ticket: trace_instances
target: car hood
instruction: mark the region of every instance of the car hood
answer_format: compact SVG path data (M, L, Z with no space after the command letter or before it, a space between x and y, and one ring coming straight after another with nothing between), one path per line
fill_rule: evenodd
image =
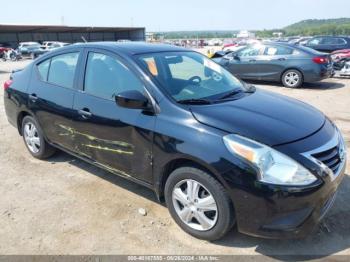
M229 133L237 134L260 142L270 146L274 146L299 140L308 136L319 130L324 124L326 118L321 112L309 105L297 100L273 93L257 89L255 93L247 95L240 99L216 104L195 106L190 107L192 113L197 120L203 124L223 130Z

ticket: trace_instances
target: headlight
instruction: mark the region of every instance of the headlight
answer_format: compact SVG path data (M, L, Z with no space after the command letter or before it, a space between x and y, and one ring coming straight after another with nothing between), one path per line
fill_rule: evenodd
M260 177L259 178L260 181L272 184L281 185L290 185L294 186L311 184L318 179L305 168L289 157L267 146L246 138L236 135L226 135L223 139L227 148L230 152L247 160L253 164L258 168Z

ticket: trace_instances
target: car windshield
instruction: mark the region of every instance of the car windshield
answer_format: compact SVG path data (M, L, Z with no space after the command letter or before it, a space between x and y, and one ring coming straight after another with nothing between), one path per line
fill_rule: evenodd
M166 52L145 54L138 56L139 61L148 73L178 102L182 102L186 101L193 102L211 102L226 98L237 93L247 91L241 82L222 67L203 55L195 52L185 52Z

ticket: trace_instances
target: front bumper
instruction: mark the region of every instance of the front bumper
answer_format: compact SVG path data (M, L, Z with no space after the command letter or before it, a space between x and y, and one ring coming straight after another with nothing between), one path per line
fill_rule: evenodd
M251 194L243 194L243 204L251 203L245 207L240 206L236 207L237 221L238 230L243 233L254 236L269 238L303 238L312 233L319 223L325 216L333 204L336 197L337 189L343 178L346 164L344 166L336 180L323 183L307 190L289 189L290 190L267 188L262 189L266 195L271 194L271 197L258 197ZM231 196L237 200L237 193Z
M319 223L325 216L328 211L332 206L336 197L337 190L344 176L347 161L343 159L336 173L329 174L315 162L306 158L301 154L295 154L300 157L299 161L309 167L319 178L314 184L306 187L290 187L265 184L252 179L249 183L245 182L239 186L231 186L229 191L234 204L238 229L241 232L250 235L267 238L302 238L312 233ZM321 148L320 145L330 145L330 141L334 142L333 138L337 136L334 126L327 120L324 127L317 133L310 137L292 144L281 146L277 149L287 154L288 150L296 152L313 152L309 149L316 148ZM236 171L236 181L246 181L247 173L238 174L238 179ZM226 173L226 177L233 176ZM298 159L295 155L293 158Z

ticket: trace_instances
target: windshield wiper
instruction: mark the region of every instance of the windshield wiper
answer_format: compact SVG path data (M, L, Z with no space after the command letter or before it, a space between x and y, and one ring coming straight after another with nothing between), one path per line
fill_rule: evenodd
M203 104L211 104L212 102L208 100L202 99L186 99L182 100L176 101L181 104L200 104L198 105Z
M239 88L235 89L231 91L228 93L227 93L223 96L218 99L221 100L226 99L230 97L238 94L239 93L243 92L243 90Z

